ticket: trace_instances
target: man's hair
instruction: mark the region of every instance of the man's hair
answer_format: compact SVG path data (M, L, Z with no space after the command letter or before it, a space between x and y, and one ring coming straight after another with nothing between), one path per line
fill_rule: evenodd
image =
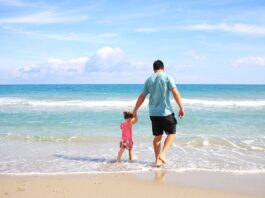
M155 71L160 69L164 69L164 65L162 61L160 60L156 60L153 64L153 68Z
M124 117L124 119L133 118L133 113L124 111L123 113Z

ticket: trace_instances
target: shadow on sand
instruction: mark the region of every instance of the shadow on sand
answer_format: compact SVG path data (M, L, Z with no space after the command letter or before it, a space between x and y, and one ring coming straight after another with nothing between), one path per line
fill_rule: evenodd
M88 157L71 156L67 156L62 154L54 154L53 156L57 158L68 160L80 161L87 162L97 162L102 163L106 162L109 163L113 163L117 161L113 159L111 160L104 158Z
M62 154L53 154L54 157L66 160L80 161L84 162L93 163L115 163L118 161L115 159L108 159L104 158L90 157L74 156L69 156ZM150 162L137 160L134 160L130 163L133 163L145 165L152 166L152 164ZM122 162L131 162L126 160L127 161L122 160Z

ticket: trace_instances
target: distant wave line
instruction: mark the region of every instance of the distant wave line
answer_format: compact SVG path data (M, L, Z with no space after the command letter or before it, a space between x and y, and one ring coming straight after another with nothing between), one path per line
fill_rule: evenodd
M226 107L265 107L265 100L210 100L192 99L183 99L183 103L187 105L194 106L205 106Z
M20 106L43 107L84 107L88 108L101 107L110 107L114 108L127 107L133 107L136 101L137 100L37 100L18 98L0 98L0 106ZM265 100L217 100L195 99L183 99L184 106L195 107L231 107L229 108L238 107L243 107L264 108L265 106ZM147 107L148 100L142 105ZM172 100L172 105L175 102Z

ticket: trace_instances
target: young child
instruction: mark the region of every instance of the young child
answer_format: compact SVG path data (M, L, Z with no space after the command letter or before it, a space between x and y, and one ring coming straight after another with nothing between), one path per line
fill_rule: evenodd
M126 148L129 152L129 159L132 160L133 160L133 150L132 129L132 125L136 123L138 120L138 118L136 114L135 118L131 112L123 112L124 118L126 120L122 123L121 123L120 127L122 131L122 133L120 141L120 149L118 153L117 160L119 162L124 151Z

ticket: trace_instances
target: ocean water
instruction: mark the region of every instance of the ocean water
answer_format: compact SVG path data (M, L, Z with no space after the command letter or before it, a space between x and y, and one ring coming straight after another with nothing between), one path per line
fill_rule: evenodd
M116 158L119 147L120 130L119 125L123 121L122 112L133 108L136 100L144 85L0 85L0 174L40 174L118 172L145 171L154 169L154 157L152 143L151 123L148 114L148 99L139 110L139 122L133 126L134 151L135 159L132 163L128 161L128 154L124 153L122 163L115 163ZM254 173L265 172L265 85L177 85L182 96L186 114L185 118L178 120L176 139L173 144L167 156L168 163L164 168L175 171L202 170L241 173ZM178 108L172 99L173 106L177 115Z

